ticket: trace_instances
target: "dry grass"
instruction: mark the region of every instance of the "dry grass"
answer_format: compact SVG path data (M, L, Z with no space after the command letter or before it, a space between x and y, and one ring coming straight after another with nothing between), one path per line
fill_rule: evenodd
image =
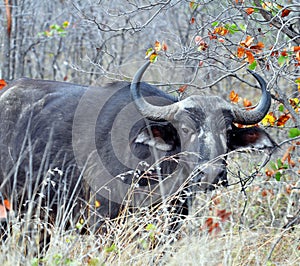
M126 209L118 220L112 221L107 220L105 225L107 233L103 234L92 234L80 235L75 230L65 231L58 227L43 224L38 221L29 227L39 231L42 225L52 234L50 245L45 256L38 254L35 249L39 242L39 235L30 238L26 237L26 231L18 220L12 221L11 229L6 240L2 239L0 258L2 265L219 265L300 265L300 234L299 225L284 230L283 226L288 222L287 215L294 214L300 209L300 182L298 176L289 174L279 182L262 174L256 175L254 179L247 179L255 170L258 163L262 159L261 155L234 153L229 159L230 180L233 185L205 193L198 192L196 196L189 216L184 220L180 221L182 226L175 234L169 232L174 217L166 211L169 201L154 209L139 209L133 213ZM245 180L245 184L241 187L241 180Z

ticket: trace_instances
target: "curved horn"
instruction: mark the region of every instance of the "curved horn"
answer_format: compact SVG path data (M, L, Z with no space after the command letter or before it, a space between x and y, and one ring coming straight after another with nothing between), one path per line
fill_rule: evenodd
M155 120L169 120L177 109L178 108L174 108L175 104L173 104L165 106L155 106L151 104L145 100L141 93L139 84L144 73L150 64L150 61L147 61L136 73L131 84L130 91L131 89L131 96L139 112L145 117Z
M270 107L271 103L271 96L269 92L268 90L267 92L267 85L264 79L256 73L252 71L248 70L255 78L259 83L261 88L262 94L260 101L257 106L253 109L249 111L241 109L237 107L234 107L232 111L233 111L234 119L233 117L233 122L238 123L245 125L249 125L258 123L260 121L264 118L268 111Z

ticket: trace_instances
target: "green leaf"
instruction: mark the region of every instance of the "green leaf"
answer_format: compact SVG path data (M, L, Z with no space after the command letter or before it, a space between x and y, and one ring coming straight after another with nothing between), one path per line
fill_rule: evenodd
M255 69L257 65L256 59L253 63L248 66L249 70L253 70L251 71L255 70Z
M272 160L270 163L270 168L271 166L272 170L278 170L277 166Z
M220 22L216 21L211 24L214 28L215 27L219 25L219 23Z
M104 265L100 263L100 259L96 258L91 258L88 263L89 266L97 266Z
M156 226L153 224L148 224L145 229L147 230L145 231L152 231L156 230Z
M291 128L289 132L289 137L292 138L300 136L300 130L297 128Z
M277 162L278 169L282 168L283 165L281 159L278 159Z
M239 26L242 31L246 32L247 28L247 26L243 24L240 24Z
M286 56L280 55L278 58L278 64L281 66L287 62L288 61L288 57Z
M236 24L230 24L232 25L226 24L225 27L228 31L229 30L230 33L233 34L239 31L239 29Z
M280 104L278 108L278 109L280 112L284 112L284 108L283 104Z
M279 171L275 173L274 178L277 180L275 181L280 181L282 175Z
M105 247L104 250L109 253L115 251L116 251L117 248L115 243L114 243L109 247Z

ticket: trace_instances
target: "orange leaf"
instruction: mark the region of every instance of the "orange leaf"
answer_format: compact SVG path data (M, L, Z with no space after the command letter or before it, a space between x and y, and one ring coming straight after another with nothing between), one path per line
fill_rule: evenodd
M254 8L247 8L246 11L247 14L250 15L254 12Z
M194 24L195 22L195 17L192 17L190 21L191 24Z
M0 89L4 88L7 84L4 79L0 79Z
M247 36L245 40L245 41L240 42L241 45L247 47L251 46L252 42L253 44L254 37L248 36Z
M11 210L11 206L9 200L5 199L4 201L4 205L7 210Z
M178 90L179 93L182 93L187 89L188 85L182 85Z
M250 102L249 100L245 98L244 100L243 98L243 103L244 107L248 107L252 106L251 100Z
M233 89L230 93L229 98L231 101L232 102L237 103L239 99L239 97L237 93L236 94L234 90Z
M255 60L255 59L252 53L252 52L249 51L245 51L247 57L246 61L250 63L251 65Z
M245 48L241 47L238 47L237 52L237 56L238 58L242 58L245 54Z
M223 36L224 36L230 31L228 30L224 27L217 27L215 28L213 33Z
M159 52L161 49L161 45L159 41L156 41L154 46L154 50L157 52Z
M165 51L169 50L168 49L168 47L166 43L164 41L162 45L162 50Z
M300 46L295 46L291 49L293 49L293 52L297 52L300 51Z
M289 120L290 116L290 115L285 114L279 117L277 122L277 126L284 126L287 121Z
M256 45L252 45L250 48L250 49L255 51L257 53L261 51L262 51L262 50L264 47L264 43L260 42L259 41Z

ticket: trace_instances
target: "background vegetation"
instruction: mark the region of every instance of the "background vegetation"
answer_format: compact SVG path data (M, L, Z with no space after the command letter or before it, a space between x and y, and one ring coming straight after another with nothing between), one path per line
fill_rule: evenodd
M0 76L7 81L24 76L36 78L67 81L85 84L104 83L116 80L130 80L138 67L143 63L146 51L152 61L156 61L147 77L148 81L161 85L163 89L182 97L193 93L216 94L235 104L248 107L257 102L259 95L255 89L249 90L255 83L245 70L249 68L256 71L266 79L273 98L273 103L270 112L260 125L270 133L279 145L267 164L262 163L268 156L263 153L247 154L230 153L228 160L230 186L204 194L198 193L192 213L189 218L182 222L182 227L177 234L167 234L170 218L163 205L154 210L142 210L133 215L126 213L117 221L107 221L107 234L80 236L75 231L65 232L58 227L47 225L53 236L49 250L43 258L32 250L26 248L24 233L18 223L13 224L13 232L2 244L0 258L4 265L20 264L29 265L133 265L158 264L181 265L300 265L299 223L300 207L300 162L299 158L300 132L299 100L300 82L300 5L298 0L265 1L261 0L208 0L190 1L178 0L145 1L126 0L118 1L40 0L4 0L0 6L1 23L0 40L1 45ZM35 240L28 240L33 246Z

